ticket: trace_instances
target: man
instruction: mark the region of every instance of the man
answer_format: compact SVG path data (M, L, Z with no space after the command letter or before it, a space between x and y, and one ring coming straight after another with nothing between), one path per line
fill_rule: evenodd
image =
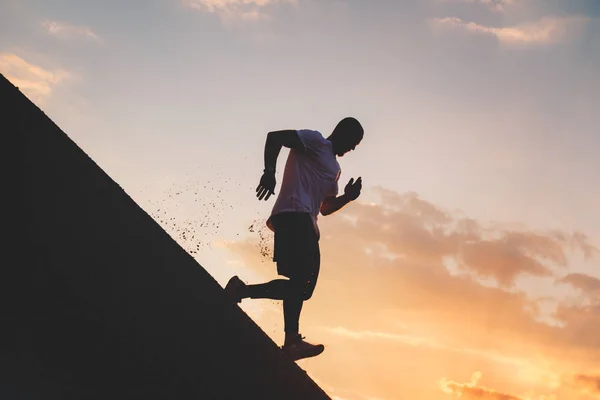
M285 340L282 350L293 360L316 356L323 352L325 346L309 344L299 333L299 319L303 303L311 297L315 287L320 267L319 230L317 222L319 212L325 216L334 213L359 196L362 186L361 178L349 180L342 195L338 197L338 181L341 171L337 158L354 149L362 140L364 131L360 123L353 117L341 119L329 137L324 138L320 132L312 130L282 130L268 133L264 153L265 168L256 191L259 200L267 200L273 195L276 184L275 173L276 162L282 146L290 148L284 171L282 186L266 225L274 232L274 260L277 264L277 273L290 279L277 279L264 284L247 285L236 276L230 279L224 290L232 301L240 302L245 298L260 298L283 300Z

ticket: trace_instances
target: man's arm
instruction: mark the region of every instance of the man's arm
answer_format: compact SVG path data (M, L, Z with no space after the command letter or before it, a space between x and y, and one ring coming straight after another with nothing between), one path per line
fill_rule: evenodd
M264 155L264 160L265 168L258 186L256 189L257 196L259 200L263 199L268 200L270 196L275 194L274 190L276 185L275 172L277 159L281 149L284 146L290 148L304 148L304 146L295 130L282 130L278 131L268 132L265 146Z
M320 211L322 215L326 216L332 214L336 212L342 208L350 202L357 199L360 195L362 187L362 179L360 176L355 182L353 177L351 178L345 187L343 195L337 197L333 196L327 196L324 200L321 206Z
M337 197L333 196L326 197L323 202L320 209L321 214L324 216L330 215L336 212L342 208L352 200L346 193L342 195Z
M290 148L304 148L304 146L295 130L280 130L278 131L272 131L267 134L266 145L265 143L264 159L265 171L270 171L274 172L275 170L277 159L281 149L284 146Z

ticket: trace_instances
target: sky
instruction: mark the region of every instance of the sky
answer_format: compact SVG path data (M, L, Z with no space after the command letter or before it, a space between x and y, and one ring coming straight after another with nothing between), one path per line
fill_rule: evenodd
M326 0L84 0L1 0L0 5L0 70L55 122L223 285L235 273L249 284L277 277L271 258L272 234L263 226L275 199L259 202L254 193L262 172L266 132L279 129L315 129L327 136L342 117L354 116L365 126L365 138L356 150L339 159L342 168L340 191L351 177L363 176L363 194L336 214L320 218L322 266L315 294L304 307L299 329L309 342L326 344L323 355L297 363L336 400L448 399L529 400L600 400L600 212L599 157L600 135L600 2L593 0ZM244 300L241 307L278 343L283 341L282 313L278 301ZM278 186L288 150L282 150L278 162Z

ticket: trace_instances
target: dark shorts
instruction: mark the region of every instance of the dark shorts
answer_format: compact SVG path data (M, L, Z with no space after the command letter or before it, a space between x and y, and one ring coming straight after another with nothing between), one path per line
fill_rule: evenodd
M274 255L273 259L277 264L277 271L279 275L285 276L304 285L305 298L310 298L316 285L320 267L320 255L319 242L310 214L298 212L286 212L275 215L271 219L274 230Z

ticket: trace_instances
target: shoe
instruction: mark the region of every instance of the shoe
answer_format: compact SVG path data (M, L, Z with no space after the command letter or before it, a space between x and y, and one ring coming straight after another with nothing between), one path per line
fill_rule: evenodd
M233 276L229 281L224 289L227 297L232 301L239 303L241 302L243 297L242 295L246 285L238 276Z
M316 356L320 354L324 351L324 345L320 344L316 345L311 344L303 340L305 338L299 334L298 337L282 347L283 352L290 358L295 361L301 359Z

